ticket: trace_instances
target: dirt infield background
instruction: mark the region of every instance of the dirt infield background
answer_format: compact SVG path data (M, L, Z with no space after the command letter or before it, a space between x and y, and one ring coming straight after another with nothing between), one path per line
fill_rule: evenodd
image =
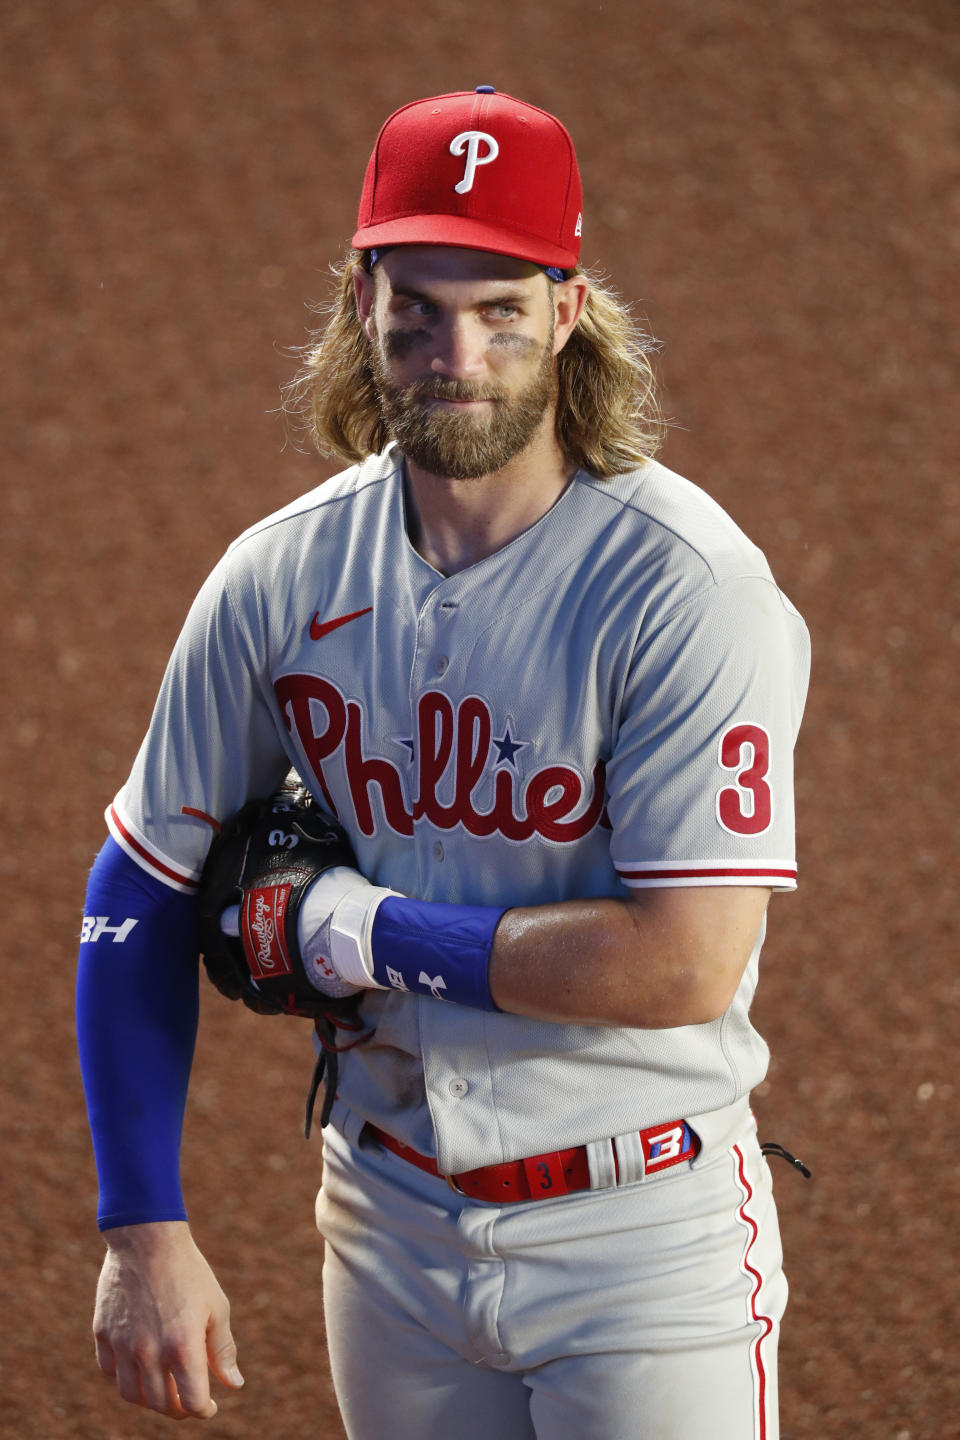
M813 685L798 760L801 891L775 903L756 1012L775 1059L755 1102L763 1138L779 1138L814 1167L811 1184L775 1167L792 1295L782 1346L783 1434L791 1440L960 1436L957 1338L957 939L950 874L956 859L957 578L951 567L960 527L956 409L960 22L950 0L674 0L667 4L426 0L418 6L214 0L1 0L0 83L4 503L2 533L4 982L0 1172L6 1296L0 1317L3 1436L114 1440L169 1435L170 1423L127 1408L95 1370L88 1328L101 1247L72 1026L73 963L86 871L103 838L102 810L124 778L145 727L167 655L196 587L236 532L330 473L281 446L276 397L330 261L352 229L364 161L383 116L412 97L488 82L558 112L577 138L586 186L585 261L606 267L663 341L668 410L678 420L663 458L715 495L760 544L814 632ZM225 1399L210 1432L227 1437L340 1437L324 1361L317 1241L310 1217L319 1150L298 1135L310 1047L299 1023L258 1021L207 991L185 1145L186 1188L197 1235L233 1300L247 1391Z

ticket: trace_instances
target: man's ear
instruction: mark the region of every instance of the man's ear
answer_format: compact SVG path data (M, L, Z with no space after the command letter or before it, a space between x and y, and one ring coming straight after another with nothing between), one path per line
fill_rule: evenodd
M353 280L357 310L363 330L369 341L373 338L373 326L372 317L375 295L375 278L358 264L353 273Z
M555 312L554 339L554 355L558 354L563 348L577 324L583 312L589 291L589 282L585 275L579 274L555 285L553 296Z

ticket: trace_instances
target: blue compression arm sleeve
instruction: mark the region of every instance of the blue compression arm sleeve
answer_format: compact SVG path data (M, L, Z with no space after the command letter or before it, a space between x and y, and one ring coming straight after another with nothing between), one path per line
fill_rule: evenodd
M79 954L76 1009L79 1054L100 1186L99 1228L186 1218L179 1177L179 1149L198 1018L198 951L194 897L177 891L144 872L111 837L107 839L90 874Z

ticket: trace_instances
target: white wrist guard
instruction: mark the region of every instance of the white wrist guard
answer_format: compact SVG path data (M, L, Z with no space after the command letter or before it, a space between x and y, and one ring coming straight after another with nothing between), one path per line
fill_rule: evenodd
M305 968L313 983L326 993L348 994L359 988L386 988L373 978L371 939L374 917L383 900L400 892L372 885L357 871L348 866L337 866L318 877L306 892L298 919L298 936Z

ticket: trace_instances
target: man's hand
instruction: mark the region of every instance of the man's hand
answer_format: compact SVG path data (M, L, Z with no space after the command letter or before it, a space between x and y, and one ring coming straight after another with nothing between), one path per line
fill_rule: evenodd
M218 1412L210 1393L208 1365L224 1385L238 1389L244 1382L236 1363L237 1353L229 1322L229 1304L212 1271L193 1240L186 1222L162 1222L111 1229L105 1233L108 1250L99 1280L93 1328L98 1362L104 1374L114 1377L123 1399L177 1419L210 1418Z
M349 838L343 827L319 809L301 781L288 780L271 798L251 801L226 823L210 848L201 879L198 900L200 946L209 976L221 992L260 1013L285 1013L322 1019L330 1016L332 999L334 1011L355 1018L356 996L365 988L378 988L367 963L368 935L378 903L394 891L371 885L359 871ZM347 935L340 935L338 923L346 915ZM341 959L353 967L349 975L342 969Z

